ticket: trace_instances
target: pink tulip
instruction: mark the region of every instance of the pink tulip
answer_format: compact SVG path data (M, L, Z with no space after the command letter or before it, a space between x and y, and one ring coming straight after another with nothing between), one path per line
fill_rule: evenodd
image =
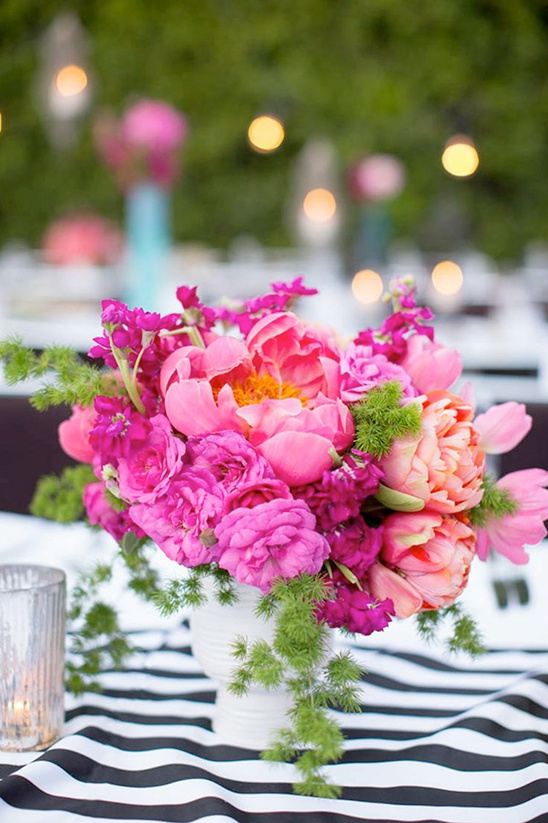
M452 604L467 584L470 565L475 553L475 534L469 525L458 517L446 516L426 509L417 513L392 513L383 522L383 543L378 559L370 571L370 591L377 598L392 598L397 617L406 617L423 609L434 609Z
M532 417L526 413L526 408L524 404L512 401L490 407L486 413L477 416L474 421L474 427L480 436L480 446L487 454L500 454L505 453L515 448L530 431L532 424Z
M529 559L523 545L537 545L546 537L547 533L544 523L548 518L548 472L538 468L533 468L510 473L501 478L496 484L497 488L506 490L519 506L515 514L507 514L499 518L490 517L485 527L478 530L477 543L477 553L479 558L485 561L490 547L516 564L526 564Z
M455 513L472 508L480 502L483 495L482 482L486 457L479 446L479 437L472 424L473 408L459 397L446 391L435 391L428 394L422 402L423 406L420 437L414 439L410 437L394 442L388 455L379 462L385 475L384 485L394 490L423 500L426 507L441 513Z
M449 389L462 374L462 361L459 353L455 350L434 342L424 335L414 334L407 341L407 353L400 364L410 376L415 388L421 393L425 393L440 389Z
M95 421L96 413L93 407L72 406L72 416L60 424L58 428L58 433L60 444L65 453L76 460L85 463L91 463L95 457L95 453L90 444L89 439L89 432L93 428Z

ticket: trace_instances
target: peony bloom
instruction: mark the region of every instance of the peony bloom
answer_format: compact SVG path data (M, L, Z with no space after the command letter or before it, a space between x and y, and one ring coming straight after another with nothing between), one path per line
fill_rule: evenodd
M219 543L216 547L219 556L218 563L240 582L257 587L264 593L269 593L275 578L291 578L303 573L317 574L329 553L329 544L315 529L315 518L303 501L290 499L274 499L249 509L245 508L235 509L225 516L214 530Z
M548 472L538 468L534 468L509 473L497 481L496 488L505 490L517 504L517 511L513 514L507 514L498 518L490 516L484 528L478 529L477 542L477 553L481 560L486 560L490 547L517 564L526 564L529 558L524 549L524 544L535 545L539 543L546 537L547 533L544 523L548 518Z
M462 374L462 361L458 352L433 341L421 334L415 334L408 337L406 354L401 362L401 366L409 375L415 387L419 393L425 393L439 389L449 389Z
M90 443L89 436L90 432L94 425L96 414L94 408L90 407L85 408L76 405L72 407L72 414L70 418L64 421L59 425L58 430L59 442L66 454L78 461L85 463L92 463L95 453Z
M530 431L532 424L532 417L526 413L526 408L524 404L513 401L504 403L493 406L484 413L477 416L474 421L474 426L480 437L480 446L487 454L500 454L508 452L517 446Z
M383 543L378 560L369 570L369 587L372 594L378 598L392 598L397 617L407 617L424 609L433 609L450 605L463 590L467 582L471 563L475 553L475 533L469 525L456 517L446 516L430 510L414 513L392 513L383 522Z
M186 449L181 439L174 437L168 420L161 414L150 419L152 428L145 441L139 442L127 457L120 457L118 464L118 478L121 497L130 502L150 503L169 491L170 484L182 468Z
M290 486L314 481L333 465L331 450L344 451L351 443L355 432L351 412L339 399L330 399L318 390L324 383L325 370L323 364L325 347L319 343L312 344L304 335L298 336L293 321L287 329L280 324L277 340L274 328L264 329L260 320L254 327L251 334L259 327L249 347L244 342L229 336L211 338L203 351L188 346L175 352L166 360L162 370L161 384L165 397L166 414L174 428L187 436L202 435L229 430L240 432L270 464L278 477ZM296 354L299 341L306 341L304 356ZM277 371L273 366L276 349L281 358ZM315 395L311 399L301 393L305 389Z
M472 423L473 408L459 397L446 391L436 391L428 394L423 400L423 407L420 436L417 440L410 437L394 442L389 454L379 461L385 476L384 483L387 487L422 500L427 508L443 513L454 513L472 508L480 502L483 495L482 482L485 463L485 456L479 445L479 437Z

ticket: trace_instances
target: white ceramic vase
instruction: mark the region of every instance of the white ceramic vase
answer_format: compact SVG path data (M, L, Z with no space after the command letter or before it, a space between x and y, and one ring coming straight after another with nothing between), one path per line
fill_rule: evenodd
M213 590L208 588L209 597L206 604L194 610L191 615L192 651L205 673L217 683L217 695L213 720L213 730L228 743L257 750L265 749L272 741L279 729L287 725L286 711L290 708L291 700L284 688L266 690L254 684L243 697L234 696L228 689L231 674L238 664L232 655L232 644L239 635L250 641L261 639L271 642L274 634L274 621L258 618L254 613L254 607L260 595L259 589L236 583L238 600L235 604L226 606L219 603L213 595Z

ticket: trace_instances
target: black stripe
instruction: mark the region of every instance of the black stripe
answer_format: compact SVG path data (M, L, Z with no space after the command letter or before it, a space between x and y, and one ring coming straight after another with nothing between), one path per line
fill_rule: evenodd
M160 693L143 689L127 690L123 690L111 688L105 688L101 690L100 694L107 697L136 700L159 701L184 700L202 703L207 703L214 704L217 692L210 690Z
M66 712L66 721L81 716L104 716L124 722L128 722L143 726L154 725L169 725L178 726L191 725L211 729L211 720L207 717L183 717L179 715L152 715L136 714L129 712L114 711L103 707L86 706L78 709Z

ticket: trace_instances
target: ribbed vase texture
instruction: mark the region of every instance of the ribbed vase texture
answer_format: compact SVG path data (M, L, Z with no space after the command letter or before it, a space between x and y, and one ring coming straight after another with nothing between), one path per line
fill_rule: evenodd
M238 602L230 606L218 604L210 589L208 602L193 612L191 618L192 642L193 653L207 675L217 682L217 695L213 718L213 730L228 743L253 749L265 749L279 729L287 725L286 711L290 708L291 700L285 689L266 690L256 686L251 687L246 695L239 697L232 694L227 687L237 663L232 655L232 645L238 636L252 640L263 639L269 642L273 639L274 621L264 621L254 614L255 605L260 593L257 588L237 584Z
M66 586L65 575L61 570L43 566L25 565L0 565L0 700L1 708L0 749L15 751L41 750L46 748L61 735L64 719L64 665L66 626Z

